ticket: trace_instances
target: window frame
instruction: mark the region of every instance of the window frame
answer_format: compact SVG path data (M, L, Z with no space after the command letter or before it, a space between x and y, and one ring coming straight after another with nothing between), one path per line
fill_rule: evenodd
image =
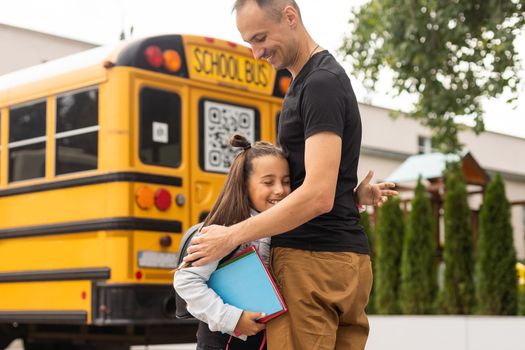
M8 112L9 124L7 132L8 136L7 141L7 184L22 182L23 181L30 181L40 179L45 179L46 175L46 158L48 143L47 139L48 133L47 134L48 108L48 98L47 96L7 106ZM18 148L30 145L41 144L39 143L44 143L44 172L42 176L33 177L15 180L11 178L11 154L12 150ZM38 104L44 103L44 135L10 142L11 133L13 125L11 121L12 115L12 111L18 109Z
M99 168L99 157L100 153L99 142L100 118L100 85L92 85L78 89L66 91L53 95L54 111L54 156L53 173L55 177L59 177L88 172L97 171ZM97 139L97 163L95 168L88 169L57 174L58 157L58 144L57 140L63 139L68 137L88 134L91 133L96 133ZM96 119L97 123L96 125L58 132L58 98L65 96L72 95L92 91L96 91L96 99L97 115Z

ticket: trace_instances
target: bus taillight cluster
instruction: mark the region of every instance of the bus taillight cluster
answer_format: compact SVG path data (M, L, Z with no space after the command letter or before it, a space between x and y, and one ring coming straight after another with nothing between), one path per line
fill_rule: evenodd
M169 49L162 51L159 46L154 45L150 45L145 49L144 53L146 60L148 64L155 68L161 68L162 66L166 69L172 72L177 72L181 69L182 65L182 61L179 53L175 50Z
M155 191L148 186L142 186L136 190L135 197L136 202L139 207L146 210L152 208L154 204L156 208L161 211L165 211L169 209L171 205L172 198L171 194L167 189L163 188L158 189Z

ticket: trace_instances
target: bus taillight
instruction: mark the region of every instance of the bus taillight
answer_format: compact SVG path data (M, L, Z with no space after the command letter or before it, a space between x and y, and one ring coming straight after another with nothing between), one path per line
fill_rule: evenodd
M280 92L285 96L291 83L291 77L287 76L284 76L280 78L279 83L279 88Z
M155 192L155 204L158 209L162 211L164 211L168 209L171 205L171 195L169 191L163 188L159 189Z
M151 208L154 204L155 199L155 195L153 191L150 187L146 186L142 186L136 190L135 197L136 202L139 207L146 210Z
M154 45L149 45L144 52L146 60L152 67L159 68L162 66L163 62L163 55L162 51L159 47Z
M181 69L182 63L181 58L178 52L174 50L167 50L163 53L164 65L168 71L177 72Z

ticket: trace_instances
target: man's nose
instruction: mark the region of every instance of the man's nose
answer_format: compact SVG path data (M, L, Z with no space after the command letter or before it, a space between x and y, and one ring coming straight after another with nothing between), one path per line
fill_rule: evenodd
M264 56L265 51L264 48L257 47L253 46L252 49L253 54L254 58L258 60L263 58Z

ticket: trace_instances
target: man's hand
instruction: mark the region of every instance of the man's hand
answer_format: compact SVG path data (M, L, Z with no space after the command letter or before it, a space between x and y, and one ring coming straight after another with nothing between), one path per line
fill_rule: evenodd
M235 335L241 335L239 334L250 336L254 335L265 329L265 324L258 323L256 320L265 316L265 313L255 312L243 311L234 331Z
M236 246L232 238L232 228L218 225L212 225L202 228L199 235L192 240L192 244L187 248L188 255L183 260L186 262L191 262L193 266L201 266L212 261L219 260L236 248Z
M357 187L356 192L358 204L363 205L372 205L380 207L386 201L389 196L397 196L398 192L390 189L395 188L395 184L388 182L384 182L376 184L371 184L370 182L374 175L373 171L369 171L367 175L363 180Z

